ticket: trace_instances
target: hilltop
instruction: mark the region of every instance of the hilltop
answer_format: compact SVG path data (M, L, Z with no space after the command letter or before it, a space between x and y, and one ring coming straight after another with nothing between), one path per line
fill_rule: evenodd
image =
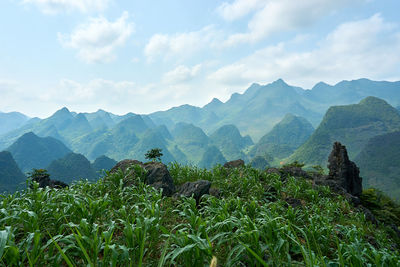
M320 124L311 137L290 156L289 160L293 161L296 160L303 163L325 165L326 159L330 149L330 144L335 141L339 141L347 145L350 158L355 158L361 151L370 139L375 136L395 131L400 129L400 115L396 109L383 100L375 97L368 97L356 104L341 106L336 106L329 108Z
M64 156L72 151L68 148L60 141L52 137L39 137L32 132L28 132L16 140L11 146L6 149L7 151L11 152L19 167L23 172L27 172L32 170L34 168L38 169L45 168L51 162Z

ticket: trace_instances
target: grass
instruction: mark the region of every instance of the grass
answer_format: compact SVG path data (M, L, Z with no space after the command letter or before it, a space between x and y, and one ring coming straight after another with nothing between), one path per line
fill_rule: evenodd
M82 180L65 189L41 189L36 186L16 194L0 196L0 265L12 266L207 266L218 261L218 266L399 266L400 254L393 245L400 245L394 238L391 230L383 225L376 226L366 220L365 216L340 196L334 194L326 187L314 187L310 181L291 177L282 180L278 174L270 174L248 167L230 170L218 166L211 170L171 164L169 169L176 184L201 179L212 181L212 186L220 190L222 197L205 196L199 206L193 198L164 198L154 189L138 181L134 186L124 187L124 175L120 172L109 174L95 183ZM303 204L295 209L286 203L286 198L296 198ZM135 170L140 175L144 175L139 170Z

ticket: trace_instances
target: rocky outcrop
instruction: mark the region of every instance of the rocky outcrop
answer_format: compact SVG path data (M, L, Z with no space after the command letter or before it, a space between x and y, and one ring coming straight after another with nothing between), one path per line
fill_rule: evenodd
M175 191L175 186L166 165L160 162L149 162L144 164L144 169L147 171L145 183L150 185L157 189L162 189L163 191L163 195L166 196L172 196L172 195Z
M210 192L211 182L210 182L206 180L199 180L195 182L187 182L180 187L177 193L178 196L192 197L193 196L196 200L197 203L199 203L200 199L203 195L211 193Z
M114 173L120 170L125 174L125 187L130 185L136 180L135 172L130 169L133 165L138 165L146 171L145 183L157 189L163 189L163 196L172 196L175 191L175 188L172 177L171 177L166 165L160 162L153 162L143 163L139 161L135 160L126 159L119 162L110 170L110 173Z
M333 143L333 148L329 156L328 161L329 174L327 178L329 180L335 181L339 186L346 190L346 192L354 196L360 196L362 192L362 179L359 175L359 169L354 162L350 161L348 157L347 151L345 146L338 142Z
M110 171L110 173L114 173L116 172L120 169L125 173L129 167L133 166L134 165L138 165L143 166L143 163L139 161L136 160L126 159L117 163Z
M40 188L44 188L48 187L53 188L59 188L57 189L68 187L68 184L65 183L61 181L56 180L52 180L50 179L50 175L46 172L42 172L42 173L35 175L35 177L31 180L38 183Z
M237 159L239 160L235 160L227 162L222 166L229 169L232 168L237 168L241 167L245 165L244 161L241 159Z

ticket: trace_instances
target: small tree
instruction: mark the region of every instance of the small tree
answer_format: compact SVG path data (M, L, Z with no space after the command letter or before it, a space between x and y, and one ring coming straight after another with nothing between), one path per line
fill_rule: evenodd
M153 161L157 160L161 162L161 157L163 156L162 149L158 148L154 148L146 152L145 157L147 159Z

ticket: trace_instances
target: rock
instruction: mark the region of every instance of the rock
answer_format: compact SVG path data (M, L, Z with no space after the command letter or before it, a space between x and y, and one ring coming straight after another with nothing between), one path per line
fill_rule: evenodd
M125 173L127 169L133 165L139 165L143 167L143 163L139 161L136 160L126 159L117 163L110 171L110 173L114 173L118 171L120 169Z
M69 187L67 186L69 185L61 181L53 180L50 179L50 175L45 171L41 174L37 174L32 180L38 183L40 188L46 188L46 187L62 189L61 188Z
M241 159L237 159L239 160L235 160L227 162L222 166L229 169L232 168L237 168L241 167L245 165L244 161Z
M195 182L187 182L181 186L177 194L182 196L189 197L193 196L198 204L200 199L203 195L208 194L211 186L211 182L206 180L199 180Z
M160 162L153 162L143 163L139 161L135 160L126 159L117 163L110 171L110 173L117 172L120 168L127 177L127 179L123 185L128 186L134 184L135 176L134 172L128 173L128 168L134 165L138 165L147 171L145 180L144 182L149 185L157 189L162 189L163 196L172 196L175 191L175 188L172 177L171 177L166 165Z
M378 221L373 214L369 209L362 206L361 207L360 205L359 210L364 213L366 220L367 220L376 225L378 225Z
M282 178L286 178L290 176L296 177L297 178L301 178L312 179L312 177L305 171L300 167L294 166L283 166L283 167L279 169L279 170L281 174Z
M285 200L289 206L290 205L292 208L296 209L294 208L302 207L302 202L298 199L292 198L288 197L290 198L286 198Z
M362 192L362 179L359 175L359 169L354 162L350 161L348 157L347 151L345 146L338 142L334 142L332 151L329 156L328 161L329 174L327 179L337 182L338 185L344 189L350 194L354 196L360 196Z
M145 183L150 185L157 189L163 189L163 196L172 196L172 195L175 191L175 186L166 165L160 162L149 162L144 164L144 168L147 170L146 179Z
M212 197L213 196L217 198L220 198L221 197L221 193L219 189L217 188L211 188L209 189L209 193Z
M50 180L50 182L49 187L54 188L60 189L63 188L68 187L68 184L65 183L61 181L55 180Z

